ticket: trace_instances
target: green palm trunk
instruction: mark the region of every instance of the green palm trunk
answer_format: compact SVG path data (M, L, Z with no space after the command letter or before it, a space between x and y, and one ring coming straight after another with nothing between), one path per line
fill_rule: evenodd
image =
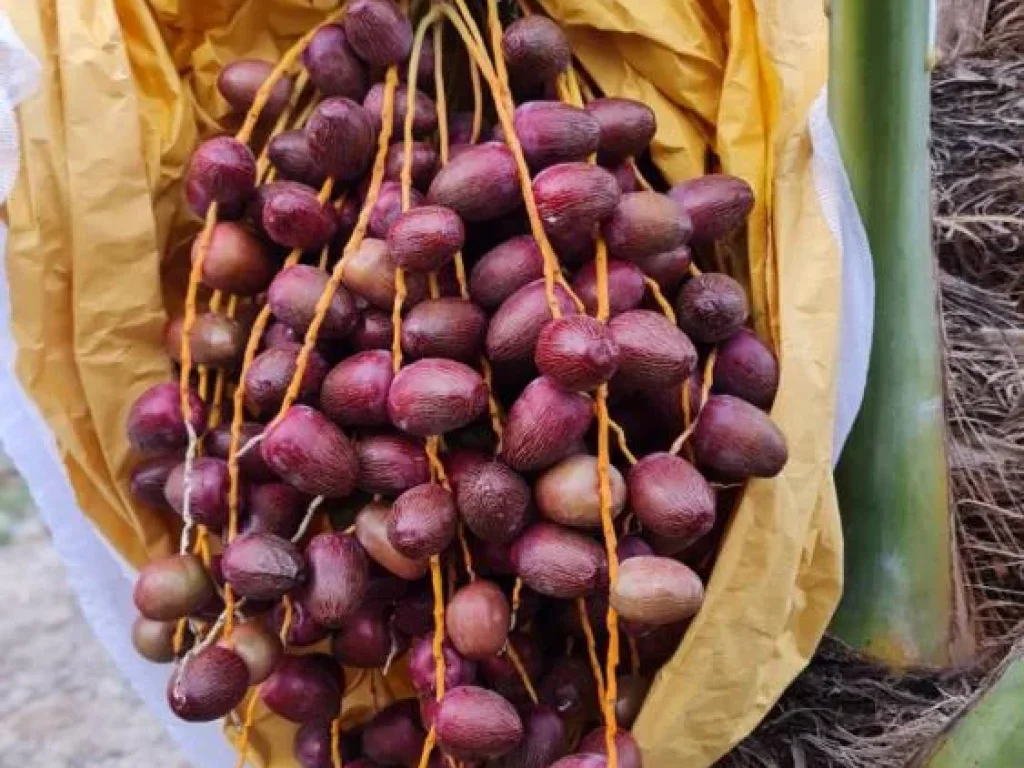
M836 473L845 536L846 590L831 631L856 648L895 666L948 664L952 658L958 613L948 501L940 335L938 319L936 269L932 253L929 157L929 0L831 0L831 44L830 109L851 183L872 247L876 284L875 328L865 400Z
M913 764L922 768L1019 768L1024 762L1024 661L1018 657L1007 665L990 688L938 739L926 756Z

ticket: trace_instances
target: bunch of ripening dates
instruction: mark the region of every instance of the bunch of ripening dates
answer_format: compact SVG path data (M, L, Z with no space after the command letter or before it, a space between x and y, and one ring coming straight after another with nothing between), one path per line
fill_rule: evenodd
M779 369L773 352L748 329L749 301L734 278L696 269L691 254L744 225L753 195L740 179L714 174L656 193L636 169L657 130L651 109L633 100L597 97L572 67L570 43L555 23L535 14L504 24L492 0L480 25L462 1L435 3L416 26L393 0L351 0L343 11L302 39L277 66L249 59L227 65L218 81L223 97L245 117L238 135L214 137L198 147L184 182L189 206L206 224L196 240L185 313L168 324L167 342L181 379L149 388L131 407L127 435L142 461L131 481L138 502L176 512L183 521L181 552L143 567L135 591L135 646L149 660L175 663L167 691L172 711L189 722L239 716L245 743L257 704L300 726L293 749L302 768L401 766L640 768L641 754L629 733L657 669L671 656L700 605L719 534L746 478L774 476L787 462L786 441L765 413L776 393ZM377 691L398 668L419 698L383 701L343 733L341 715L347 683L370 676ZM451 55L474 85L473 111L448 110L443 53L453 38L462 45Z

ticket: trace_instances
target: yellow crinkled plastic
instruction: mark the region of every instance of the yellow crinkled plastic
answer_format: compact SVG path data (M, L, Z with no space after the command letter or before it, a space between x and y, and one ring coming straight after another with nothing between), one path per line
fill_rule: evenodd
M702 173L710 150L726 172L746 178L758 199L746 239L722 248L718 256L750 286L758 329L773 339L783 364L781 388L772 415L789 439L791 460L780 478L752 483L734 516L708 589L707 602L674 657L660 673L635 729L649 768L699 768L710 765L753 728L813 653L841 592L841 540L830 463L840 285L840 256L821 215L811 175L806 115L826 76L826 23L821 4L797 0L541 0L540 6L567 28L581 63L605 93L640 98L657 112L659 126L653 157L668 180L679 181ZM166 306L175 304L193 224L181 210L179 181L196 140L226 112L213 84L221 65L239 56L274 58L337 3L324 0L88 0L73 4L49 0L0 0L21 36L44 64L44 89L19 111L24 150L22 173L6 211L11 233L7 258L20 378L53 430L82 508L120 553L135 565L174 546L174 522L131 506L125 486L132 461L123 434L124 417L135 395L170 374L160 341ZM267 768L291 767L291 727L258 715L252 739L253 760ZM351 680L345 716L356 721L370 703L369 681Z

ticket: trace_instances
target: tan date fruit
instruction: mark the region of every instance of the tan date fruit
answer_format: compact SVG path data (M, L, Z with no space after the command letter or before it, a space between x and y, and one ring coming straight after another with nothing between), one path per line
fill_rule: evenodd
M536 483L535 492L538 507L543 517L553 522L576 528L597 529L601 527L602 521L597 457L577 454L562 461L542 474ZM621 513L625 506L627 494L626 483L618 469L611 465L608 469L609 485L610 516L614 519Z
M466 659L479 660L498 654L503 648L507 640L511 618L510 606L502 590L491 581L477 580L456 591L446 607L446 626L449 638L457 651Z
M698 576L686 565L670 558L654 556L641 556L627 560L620 565L618 577L610 592L610 603L623 619L658 626L670 624L692 617L701 607L704 596L704 588Z
M202 283L211 289L242 296L253 296L266 290L274 276L275 267L262 241L240 225L233 222L219 222L214 227L210 237L208 247L203 257L201 276ZM192 260L198 259L201 247L201 238L197 238L192 248Z
M133 597L136 607L143 616L154 621L171 621L185 617L200 608L214 596L214 587L204 567L197 557L189 554L179 554L152 561L142 568L133 590Z
M366 238L351 256L343 275L343 282L346 287L382 311L390 313L393 307L396 292L395 273L395 265L391 258L386 244L383 240ZM407 293L405 307L411 307L423 300L427 292L426 278L422 275L410 273L405 276Z
M390 504L372 503L363 508L356 517L355 530L356 537L371 559L389 572L407 581L415 581L421 578L427 573L429 566L428 560L413 560L399 553L390 542L388 535L388 520L390 513Z

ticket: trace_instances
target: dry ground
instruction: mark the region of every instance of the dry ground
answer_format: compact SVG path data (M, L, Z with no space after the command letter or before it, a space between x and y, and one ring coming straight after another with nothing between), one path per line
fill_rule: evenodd
M63 569L42 525L31 516L30 505L17 479L4 471L0 460L0 607L0 768L189 768L168 737L125 682L88 627L68 587Z

